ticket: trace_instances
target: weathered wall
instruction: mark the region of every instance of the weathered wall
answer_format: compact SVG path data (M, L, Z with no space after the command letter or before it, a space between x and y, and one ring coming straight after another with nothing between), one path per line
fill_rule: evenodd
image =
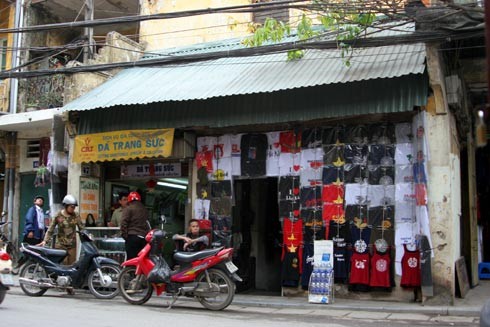
M154 20L141 22L140 29L140 42L147 42L147 50L175 47L224 39L243 36L248 34L247 29L252 17L250 13L243 13L241 14L214 14L164 20ZM174 12L201 9L250 4L250 0L203 0L201 1L153 0L143 1L141 5L141 15Z
M116 32L112 32L107 35L106 42L106 46L101 49L94 59L89 61L89 64L102 64L126 61L136 61L142 56L143 46ZM70 102L98 86L105 82L109 78L113 76L119 70L114 70L110 72L84 73L79 73L66 76L65 83L64 102L65 104ZM83 65L80 63L76 62L72 62L68 65Z
M432 239L434 250L434 256L432 260L432 271L435 297L432 302L452 304L455 292L455 261L460 255L460 230L461 196L459 145L455 140L454 117L449 113L445 115L427 115L427 135L430 151L430 158L428 166L429 184L428 194L429 212Z
M452 304L455 296L455 261L461 254L461 230L460 226L461 206L460 149L454 115L448 109L448 105L445 96L444 69L444 62L439 54L437 45L429 45L427 49L427 62L431 88L434 92L435 98L435 110L430 110L431 113L426 115L427 121L427 128L426 132L429 150L428 167L428 204L430 224L434 255L432 259L432 272L435 296L432 302Z

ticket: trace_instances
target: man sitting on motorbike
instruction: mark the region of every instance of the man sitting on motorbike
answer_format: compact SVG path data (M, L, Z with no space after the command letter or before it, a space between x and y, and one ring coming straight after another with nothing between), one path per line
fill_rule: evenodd
M199 236L199 221L196 219L191 219L188 224L188 233L184 235L175 234L173 237L173 240L178 242L178 247L176 248L180 251L194 252L202 250L206 248L209 244L209 238L205 235Z

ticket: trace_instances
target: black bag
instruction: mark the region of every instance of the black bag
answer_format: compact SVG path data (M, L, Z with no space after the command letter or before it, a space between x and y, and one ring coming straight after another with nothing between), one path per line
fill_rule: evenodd
M169 266L165 260L162 256L151 256L151 259L155 264L154 268L151 270L147 278L148 282L153 283L169 283L170 281L171 270Z

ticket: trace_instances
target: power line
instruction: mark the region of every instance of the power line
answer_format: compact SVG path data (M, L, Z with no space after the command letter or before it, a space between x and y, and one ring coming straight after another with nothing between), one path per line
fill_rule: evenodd
M8 72L4 73L0 72L0 79L9 78L25 78L54 75L57 74L70 74L82 72L99 72L119 68L142 67L155 67L173 64L182 64L231 57L245 57L263 55L284 52L291 50L322 49L336 49L338 46L336 39L332 41L320 41L299 43L297 42L288 42L252 48L245 48L187 55L170 56L149 59L132 62L121 62L86 66L68 67L56 69L50 69L22 72ZM442 32L416 32L408 35L365 38L352 41L342 41L351 45L356 48L363 48L393 45L408 44L430 42L442 42L450 40L457 40L475 37L482 37L484 30L460 33Z
M286 1L279 1L264 3L259 3L243 5L201 9L166 13L162 13L147 15L138 15L117 17L74 22L67 22L30 26L19 28L14 28L0 29L0 33L20 33L46 31L59 29L89 27L137 22L152 20L180 18L209 14L224 13L236 13L257 12L284 9L289 9L293 8L302 9L313 5L291 5L291 3L301 3L310 2L307 0L288 0Z

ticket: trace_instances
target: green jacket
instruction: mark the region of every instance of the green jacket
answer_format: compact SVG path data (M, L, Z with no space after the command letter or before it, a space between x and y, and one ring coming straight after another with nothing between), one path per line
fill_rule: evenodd
M84 227L81 219L79 215L75 213L72 215L70 215L63 209L55 216L47 231L44 240L48 245L54 233L55 226L58 226L58 231L56 239L56 245L67 248L72 248L76 246L76 227L81 231Z

